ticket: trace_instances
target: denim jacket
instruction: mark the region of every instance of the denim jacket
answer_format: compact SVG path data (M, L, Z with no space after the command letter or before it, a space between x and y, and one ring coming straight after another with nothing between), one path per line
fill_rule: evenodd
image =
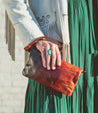
M23 0L3 0L5 7L7 11L8 15L14 26L16 32L19 36L23 43L24 47L26 46L33 41L39 37L47 35L48 36L53 37L51 38L56 38L57 40L62 41L62 39L60 35L60 25L59 16L57 11L58 9L56 0L29 0L28 3L30 5L25 4ZM61 17L63 15L62 13ZM67 30L68 32L68 29Z

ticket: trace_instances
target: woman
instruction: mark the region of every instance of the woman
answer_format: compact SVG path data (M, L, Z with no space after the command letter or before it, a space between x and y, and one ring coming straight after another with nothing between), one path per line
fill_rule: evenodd
M36 82L29 79L28 84L26 95L25 104L25 108L24 113L89 113L98 112L98 108L96 107L98 103L96 102L97 96L95 92L97 91L98 78L97 76L95 77L93 72L93 68L94 54L97 50L97 46L95 38L94 19L93 21L94 11L93 0L78 0L80 1L74 0L68 0L68 4L69 28L70 37L71 53L71 61L73 64L82 68L86 71L85 75L81 77L71 97L67 97L64 95L50 88L48 88ZM62 41L60 37L60 32L58 23L57 12L57 4L56 0L48 1L50 0L44 0L43 2L40 0L29 0L30 6L32 10L32 12L27 10L27 7L22 1L18 0L5 0L5 2L4 2L10 18L14 26L16 31L19 35L22 40L24 47L28 45L28 44L32 42L39 37L46 36L46 35L56 39L60 41ZM56 50L51 52L57 53L52 57L54 59L52 63L52 69L55 70L56 66L55 67L56 59L59 66L61 61L61 57L57 45L56 47L53 43L49 44L50 42L43 40L39 40L36 44L37 49L42 53L42 52L40 48L42 48L42 45L49 45L43 47L46 51L50 49L54 50ZM46 57L48 61L44 60L45 59L43 54L42 54L42 58L43 66L49 70L50 68L49 61L50 63L50 56L46 56ZM55 49L52 49L51 46L52 45ZM96 106L93 106L95 102ZM95 18L96 20L96 15ZM58 54L59 58L57 55Z

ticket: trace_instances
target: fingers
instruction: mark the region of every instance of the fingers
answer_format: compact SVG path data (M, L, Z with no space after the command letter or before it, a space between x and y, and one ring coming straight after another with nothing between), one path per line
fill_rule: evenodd
M46 62L45 49L43 45L41 51L42 63L44 68L46 68Z
M56 63L58 67L59 66L61 65L61 57L59 49L57 45L53 44L45 44L41 49L41 54L43 67L47 68L47 70L51 70L50 69L51 66L53 71L54 70L56 69ZM50 49L52 51L52 55L51 56L47 54L47 51ZM50 62L52 58L52 62L50 67Z
M50 70L50 67L53 69L51 70L55 70L56 68L56 63L58 67L59 66L61 65L61 57L59 49L57 45L51 42L47 41L40 41L40 42L36 44L37 49L41 52L42 62L44 68L47 68L47 70ZM48 53L47 53L49 49L52 51L52 55L50 55L52 56L48 55ZM50 62L52 58L51 67L50 65Z
M45 48L45 44L41 42L37 42L39 43L36 43L36 48L41 52L42 64L45 69L46 67L46 55Z
M50 49L50 45L48 44L46 44L46 49L45 47L46 51L46 60L47 70L50 70L50 60L51 56L47 54L48 50Z
M56 50L57 61L57 65L60 66L61 64L61 55L58 47L57 45Z
M59 66L61 65L61 57L59 49L57 45L53 45L51 48L52 52L52 70L55 70L56 68L56 62L58 67Z
M56 56L55 45L53 45L51 46L52 56L52 70L55 70L56 68Z
M50 70L50 62L51 56L48 55L47 52L50 48L50 45L48 43L44 43L44 45L43 43L40 49L42 60L43 67L47 68L47 70Z

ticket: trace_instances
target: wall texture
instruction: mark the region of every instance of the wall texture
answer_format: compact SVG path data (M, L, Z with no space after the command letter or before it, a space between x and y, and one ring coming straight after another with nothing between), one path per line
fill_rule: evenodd
M0 113L23 113L24 109L25 92L26 90L27 85L27 81L28 79L22 76L22 71L24 64L24 51L23 46L21 42L17 36L16 39L16 60L14 61L12 61L7 49L7 46L5 42L5 10L1 0L0 1Z

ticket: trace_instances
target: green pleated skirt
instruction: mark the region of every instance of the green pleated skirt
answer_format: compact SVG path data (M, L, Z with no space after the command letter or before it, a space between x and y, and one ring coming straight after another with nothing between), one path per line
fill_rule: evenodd
M98 73L97 69L98 65L98 59L96 39L96 35L98 31L94 28L96 28L96 15L94 12L94 10L96 10L93 3L93 0L68 0L69 21L70 37L71 43L70 41L71 51L71 63L84 69L86 72L84 75L82 74L73 93L71 97L68 97L48 87L46 87L34 81L29 79L25 98L25 104L24 113L98 113ZM94 64L96 64L96 69L97 73L96 74L95 69ZM95 0L97 4L98 1L96 0Z

